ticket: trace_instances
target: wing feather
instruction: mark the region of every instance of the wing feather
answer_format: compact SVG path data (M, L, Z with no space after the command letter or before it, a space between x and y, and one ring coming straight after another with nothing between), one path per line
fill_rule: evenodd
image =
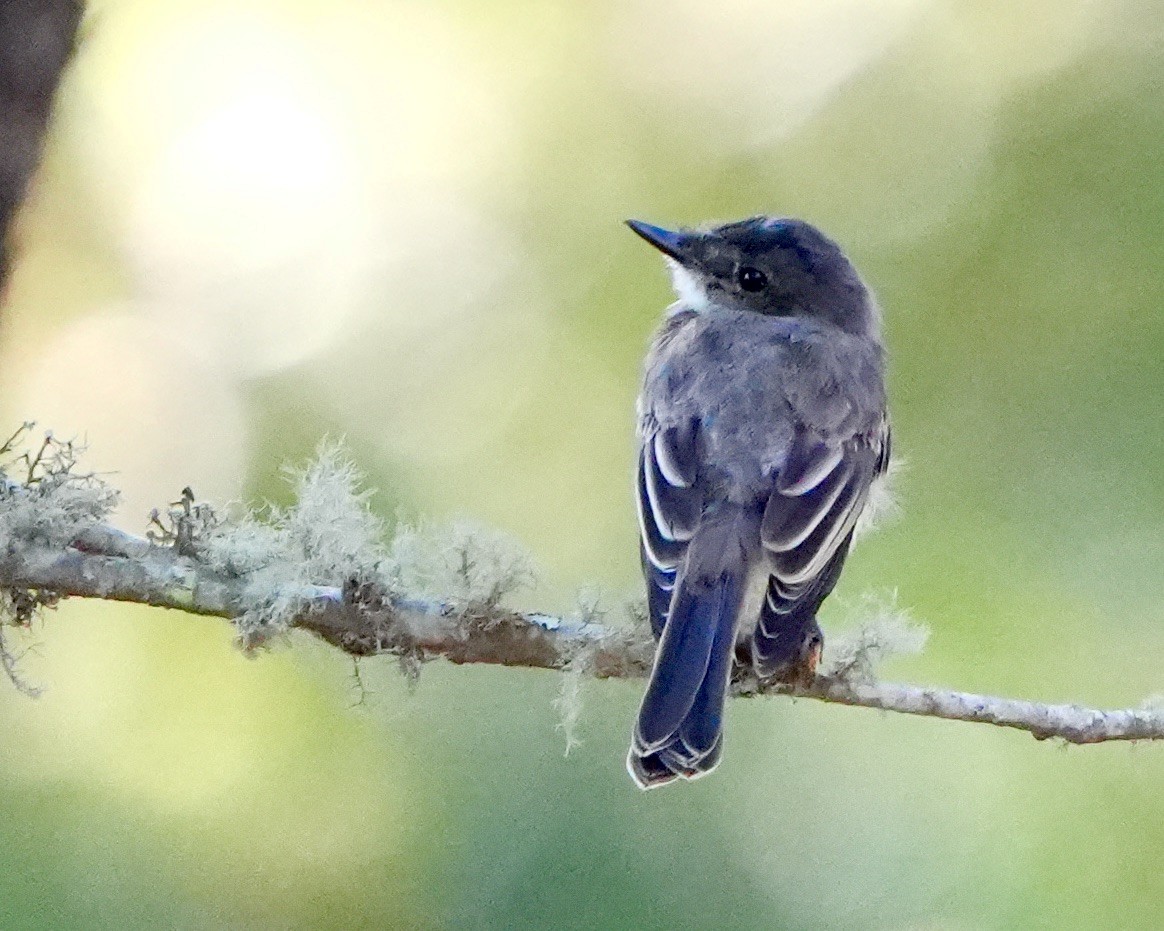
M669 484L682 488L688 488L694 483L696 471L695 436L694 421L680 427L670 427L657 431L652 442L655 458L659 468Z
M678 569L702 514L703 494L696 484L697 462L695 453L696 429L693 423L662 429L644 437L638 461L636 500L640 528L642 565L647 584L649 618L656 637L661 635L667 619Z
M888 467L889 427L886 421L874 435L857 436L831 446L805 428L797 431L785 464L766 503L761 526L761 540L769 556L771 577L759 624L761 636L775 636L782 619L808 608L813 612L831 590L852 540L852 531L868 498L870 485Z

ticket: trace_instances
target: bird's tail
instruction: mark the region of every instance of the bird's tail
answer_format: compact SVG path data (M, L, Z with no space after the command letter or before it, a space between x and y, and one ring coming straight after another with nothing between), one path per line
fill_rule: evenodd
M693 779L710 772L718 764L722 751L722 723L726 693L733 661L737 622L747 571L745 548L736 519L705 521L694 535L680 570L650 678L638 716L627 764L633 780L645 790L680 778Z

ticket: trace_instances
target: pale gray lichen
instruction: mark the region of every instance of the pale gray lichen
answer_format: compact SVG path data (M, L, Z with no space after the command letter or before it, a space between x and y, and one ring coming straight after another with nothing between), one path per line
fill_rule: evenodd
M384 523L370 508L371 492L362 487L363 478L340 443L324 441L307 467L289 471L295 502L287 507L272 506L226 516L195 500L188 488L163 517L154 514L152 539L200 562L214 573L241 582L240 613L235 623L245 644L251 647L288 628L325 587L375 598L397 597L435 601L476 622L487 621L505 596L534 582L530 558L512 537L464 522L447 529L401 523L388 543ZM419 659L406 653L401 654L402 667L413 681L419 670Z
M902 512L896 493L896 486L900 476L907 470L907 464L904 459L894 457L890 459L886 472L874 481L870 488L867 502L859 517L854 530L854 543L882 528L891 525L898 520Z
M295 503L285 508L270 506L260 513L249 512L233 519L215 522L196 544L198 557L213 571L243 580L243 612L236 623L244 642L251 644L286 628L305 607L314 587L382 582L386 554L383 522L369 507L371 492L360 487L363 478L339 443L324 441L307 468L287 471L295 492Z
M167 509L164 516L156 509L151 512L146 536L152 544L172 547L181 555L197 558L201 541L208 539L223 521L215 507L208 503L197 501L193 491L189 486L182 490L179 500L171 503Z
M50 431L33 440L34 423L27 422L0 445L0 553L10 553L23 546L68 547L85 531L102 521L117 505L119 493L94 473L79 472L78 462L85 447L73 440L59 440ZM28 628L42 610L56 606L60 596L51 590L20 588L0 589L0 666L16 689L33 698L42 690L28 683L18 671L19 657L12 650L10 636L3 626Z
M1142 710L1164 720L1164 694L1157 693L1146 698L1141 705Z
M531 556L511 535L461 520L450 527L436 527L428 523L399 525L390 546L385 568L385 579L392 590L414 597L442 602L457 612L487 613L498 608L505 597L535 584L536 577Z
M558 694L552 703L559 717L556 729L562 732L565 742L564 755L569 756L570 752L582 744L578 729L583 707L583 694L584 680L589 677L593 664L593 654L599 647L599 641L585 643L579 639L570 651L564 664ZM570 625L581 627L593 624L600 625L606 620L606 613L601 606L601 596L597 589L587 589L579 592L575 612L566 620Z
M67 546L84 530L102 521L116 506L120 494L96 474L78 471L78 461L85 448L74 440L59 440L51 432L30 443L34 423L26 423L0 447L0 548L5 550L21 544L41 545L55 548Z
M855 611L860 618L856 626L833 637L826 637L826 648L819 672L823 675L856 683L869 683L875 681L878 668L887 660L894 656L913 655L921 652L928 638L928 629L913 622L906 611L897 606L895 593L890 595L867 595L860 599Z
M582 697L583 681L589 670L589 664L586 655L578 654L563 667L558 694L553 701L553 705L560 718L555 728L562 732L565 744L563 754L568 757L573 749L581 746L582 741L578 733L578 728L583 706Z
M27 649L18 654L13 651L11 641L12 627L0 624L0 666L9 680L17 691L30 698L38 698L43 692L43 688L32 684L25 678L18 665ZM7 615L7 609L4 603L9 594L0 592L0 616Z
M623 606L625 614L630 623L631 628L646 638L653 639L653 633L651 628L649 608L645 596L636 595L625 600Z

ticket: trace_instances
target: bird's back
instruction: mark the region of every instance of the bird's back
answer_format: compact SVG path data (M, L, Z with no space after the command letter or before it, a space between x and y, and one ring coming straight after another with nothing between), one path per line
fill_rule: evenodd
M787 457L796 429L807 428L831 443L878 431L884 415L885 393L882 375L882 351L879 343L847 335L826 324L715 308L703 312L681 311L668 317L657 333L646 362L644 381L639 403L640 437L647 437L658 429L697 423L700 442L698 454L701 472L727 500L745 503L766 498Z

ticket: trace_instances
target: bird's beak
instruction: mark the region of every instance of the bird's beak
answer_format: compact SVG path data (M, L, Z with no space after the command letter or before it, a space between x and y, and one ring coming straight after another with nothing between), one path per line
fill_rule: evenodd
M625 221L628 227L653 246L682 265L691 265L695 259L692 246L697 237L693 234L668 230L634 219Z

